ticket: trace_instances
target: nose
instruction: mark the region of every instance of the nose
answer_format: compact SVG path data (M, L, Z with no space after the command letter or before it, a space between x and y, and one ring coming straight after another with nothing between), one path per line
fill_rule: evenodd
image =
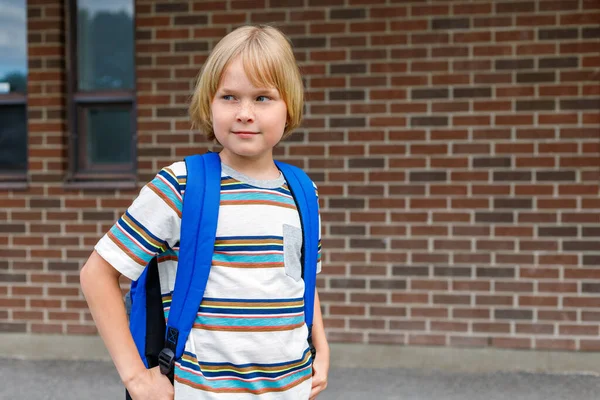
M252 102L243 100L245 101L240 102L236 118L238 122L243 123L248 123L253 122L254 118L254 106Z

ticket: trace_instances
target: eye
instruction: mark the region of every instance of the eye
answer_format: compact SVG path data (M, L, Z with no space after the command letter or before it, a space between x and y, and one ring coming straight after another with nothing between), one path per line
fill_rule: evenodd
M266 96L258 96L256 100L260 102L265 102L270 100L270 98Z
M232 100L235 98L231 95L224 95L220 97L222 98L222 99L227 101Z

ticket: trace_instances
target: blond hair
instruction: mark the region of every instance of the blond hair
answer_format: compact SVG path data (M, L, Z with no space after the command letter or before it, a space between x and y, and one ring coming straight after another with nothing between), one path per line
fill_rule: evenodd
M192 97L189 112L193 127L205 133L208 140L215 140L211 114L211 104L218 88L223 72L235 58L240 57L245 71L253 85L257 87L276 88L279 92L287 107L287 121L283 137L287 137L302 121L304 96L301 75L293 53L291 43L281 31L274 27L261 25L263 26L243 26L233 31L220 40L211 53L202 68Z

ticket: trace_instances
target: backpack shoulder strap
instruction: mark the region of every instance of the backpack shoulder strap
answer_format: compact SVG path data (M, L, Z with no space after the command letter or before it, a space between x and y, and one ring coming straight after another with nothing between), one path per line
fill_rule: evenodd
M182 356L186 342L196 317L198 309L203 297L210 270L214 250L220 199L221 166L220 159L217 153L208 153L186 157L187 178L183 204L178 267L169 313L167 319L165 346L173 352L174 360Z
M303 264L303 268L302 275L305 283L304 304L304 309L305 321L309 330L309 338L311 335L314 313L314 304L316 281L319 236L319 222L318 201L314 184L307 174L299 168L276 160L276 164L285 177L289 188L296 203L302 224L303 238L302 256Z

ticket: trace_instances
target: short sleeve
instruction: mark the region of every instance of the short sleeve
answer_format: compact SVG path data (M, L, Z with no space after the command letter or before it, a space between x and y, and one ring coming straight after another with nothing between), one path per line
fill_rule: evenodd
M134 281L141 275L149 261L156 255L175 245L179 240L181 222L183 195L185 189L186 173L184 162L178 162L161 170L154 179L143 187L138 196L127 210L98 242L94 248L99 254L103 258L122 274Z

